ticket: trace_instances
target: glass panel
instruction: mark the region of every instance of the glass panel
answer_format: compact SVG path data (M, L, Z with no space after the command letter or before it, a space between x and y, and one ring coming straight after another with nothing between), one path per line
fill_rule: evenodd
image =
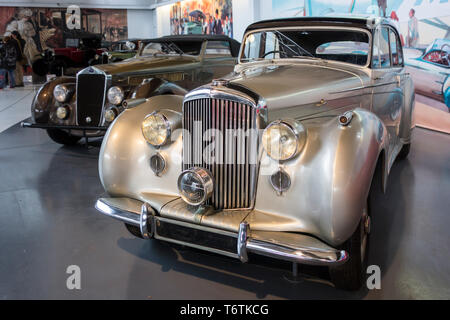
M373 60L372 62L373 68L387 68L391 66L390 52L389 47L389 32L387 28L376 29L373 50Z
M393 66L397 66L401 63L399 63L398 44L397 37L394 31L390 30L389 31L390 47L391 51L392 63Z
M369 47L369 38L367 34L363 32L350 30L335 30L331 29L327 30L308 30L296 29L294 30L276 30L264 31L253 33L247 36L245 40L241 58L242 62L265 59L302 58L306 58L331 60L350 63L364 66L367 62Z
M224 55L231 56L230 46L229 42L225 41L208 41L206 49L205 54L210 55Z

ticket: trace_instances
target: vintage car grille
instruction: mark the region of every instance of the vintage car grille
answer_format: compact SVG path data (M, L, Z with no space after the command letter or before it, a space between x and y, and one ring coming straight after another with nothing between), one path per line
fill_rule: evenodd
M255 191L255 181L257 166L257 149L258 137L255 130L252 134L246 135L247 130L256 128L256 110L250 105L222 99L203 98L184 102L183 110L183 170L196 166L209 169L213 175L215 182L213 194L208 204L217 209L250 208ZM215 129L221 132L221 137L216 139L209 129ZM214 145L214 152L205 152L205 157L203 152L208 145ZM235 134L240 129L241 133ZM209 134L204 135L208 130Z
M99 126L100 124L103 107L105 91L105 75L101 74L79 74L77 77L77 117L78 125L85 126Z

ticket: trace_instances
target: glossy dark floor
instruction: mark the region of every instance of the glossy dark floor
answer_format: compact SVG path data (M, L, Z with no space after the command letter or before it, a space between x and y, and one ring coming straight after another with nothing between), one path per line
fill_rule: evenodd
M50 141L43 130L20 129L17 125L0 134L0 298L57 298L72 299L85 298L190 299L315 298L450 298L450 234L448 230L450 223L450 136L421 129L414 131L414 142L409 159L395 164L392 170L386 195L381 195L375 213L369 262L380 266L382 273L382 290L363 290L352 293L336 290L324 281L315 279L291 283L285 279L286 272L264 266L245 264L223 257L187 249L178 250L161 243L136 239L127 232L122 224L98 214L93 206L97 197L103 193L97 171L98 148L78 146L73 148L62 147ZM81 269L81 290L67 290L66 285L66 267L77 264Z

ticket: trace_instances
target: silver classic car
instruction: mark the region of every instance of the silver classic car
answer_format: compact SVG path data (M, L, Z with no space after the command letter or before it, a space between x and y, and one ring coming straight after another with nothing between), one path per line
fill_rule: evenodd
M92 66L84 69L77 73L76 77L59 77L44 84L39 90L33 100L31 108L32 122L21 123L23 127L46 129L50 138L60 144L71 145L76 143L82 138L103 136L107 128L129 103L141 102L147 98L158 95L183 95L192 89L209 82L215 78L224 76L232 71L237 59L239 45L237 41L225 36L192 35L188 36L169 36L143 41L144 44L136 57L122 62Z
M409 75L405 73L402 49L396 29L388 20L362 17L342 18L323 17L273 20L254 23L247 28L240 51L239 62L232 74L189 92L186 96L158 96L123 112L107 132L100 151L99 176L108 196L98 199L96 207L101 213L124 222L131 233L146 240L152 238L205 250L246 261L253 255L261 255L298 264L328 266L331 281L339 288L356 289L361 286L365 270L372 215L383 214L370 211L369 200L375 191L386 189L387 177L395 159L407 157L410 148L414 103L414 87Z

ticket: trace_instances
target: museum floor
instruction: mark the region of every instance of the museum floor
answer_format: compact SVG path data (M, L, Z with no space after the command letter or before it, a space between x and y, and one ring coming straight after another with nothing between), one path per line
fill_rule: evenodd
M450 298L450 234L448 230L450 223L450 135L418 128L414 132L412 149L408 159L393 165L386 195L380 195L378 205L374 209L373 230L369 263L380 266L382 274L381 290L366 290L350 293L334 289L322 276L319 269L315 275L306 269L306 275L296 283L286 280L286 272L272 265L242 264L238 261L194 250L170 247L162 243L137 239L130 235L122 224L98 214L93 206L97 197L103 193L97 171L98 141L93 141L91 146L63 147L52 142L42 130L23 129L17 124L3 131L8 108L16 108L13 113L28 112L32 94L18 90L14 95L10 92L1 92L0 105L0 299L32 298L55 299L76 299L87 298L110 299L134 298L139 299L251 299L260 298L277 299L318 298L395 299ZM81 269L81 290L67 290L66 285L66 267L77 264ZM11 115L8 121L20 122L21 115Z

